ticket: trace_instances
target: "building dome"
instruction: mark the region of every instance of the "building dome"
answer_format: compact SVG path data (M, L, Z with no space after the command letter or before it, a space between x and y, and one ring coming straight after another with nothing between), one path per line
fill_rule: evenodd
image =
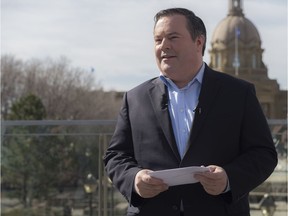
M212 36L211 41L210 60L211 58L210 66L216 69L230 74L241 75L248 75L252 73L255 75L262 73L263 74L267 74L267 69L262 60L262 54L264 50L261 47L261 41L259 32L252 22L244 16L242 7L243 1L241 0L229 0L229 8L227 16L217 25Z
M261 46L261 41L260 36L257 29L253 23L248 19L244 16L243 12L242 5L243 4L241 0L229 0L229 9L227 17L222 20L218 25L214 31L212 38L211 43L220 45L221 44L228 45L231 41L235 41L236 36L238 41L243 43L247 45Z
M214 31L211 42L212 44L217 43L221 43L228 44L232 41L235 41L235 37L238 37L238 40L246 44L248 44L261 45L261 41L260 36L257 29L253 23L249 20L243 16L242 16L230 14L220 22Z
M257 96L265 114L269 118L282 118L287 116L287 108L285 108L287 100L287 91L279 91L279 86L276 80L269 79L268 74L268 70L262 59L262 55L264 51L261 46L261 41L259 33L254 24L243 15L243 0L228 0L229 4L229 8L227 16L218 24L211 38L210 61L209 66L216 70L247 81L254 84L257 94Z

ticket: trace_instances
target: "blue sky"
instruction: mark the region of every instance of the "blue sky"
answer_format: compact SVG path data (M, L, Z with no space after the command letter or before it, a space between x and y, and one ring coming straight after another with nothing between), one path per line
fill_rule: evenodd
M7 0L2 0L1 11L1 54L11 54L23 60L34 58L44 59L48 57L57 59L61 56L67 57L73 66L82 68L90 73L92 67L97 80L107 90L115 90L126 91L148 79L157 76L159 72L155 62L153 47L153 17L159 10L171 7L185 7L193 11L202 18L207 28L207 49L203 60L209 64L209 57L210 41L214 30L219 22L227 16L228 10L228 0L203 0L199 1L189 0L87 0ZM268 68L269 79L277 79L281 89L287 89L287 0L244 0L243 5L245 15L257 28L260 34L264 50L263 59Z

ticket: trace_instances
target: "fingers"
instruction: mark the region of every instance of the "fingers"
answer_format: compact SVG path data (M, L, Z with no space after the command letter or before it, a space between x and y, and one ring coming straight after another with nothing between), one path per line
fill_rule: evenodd
M136 191L141 197L146 198L150 198L155 196L164 191L168 189L168 186L160 179L155 178L151 177L148 173L152 170L143 169L136 174L134 185Z
M228 181L228 177L225 170L221 167L212 165L214 166L208 166L210 171L208 172L199 173L194 176L202 185L204 189L208 194L213 195L218 195L224 192L227 186ZM160 179L155 178L150 176L149 173L152 170L144 169L136 173L134 184L135 190L137 194L144 198L151 198L155 196L164 191L168 190L168 186Z
M218 195L222 193L225 189L227 185L228 179L227 175L224 169L218 166L208 166L210 170L210 172L207 172L196 174L195 177L202 185L205 191L209 194L214 195Z

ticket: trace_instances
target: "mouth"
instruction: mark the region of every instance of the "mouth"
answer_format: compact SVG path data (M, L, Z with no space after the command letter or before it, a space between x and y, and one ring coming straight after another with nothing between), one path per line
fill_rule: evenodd
M177 56L171 55L161 55L161 58L162 60L174 58Z

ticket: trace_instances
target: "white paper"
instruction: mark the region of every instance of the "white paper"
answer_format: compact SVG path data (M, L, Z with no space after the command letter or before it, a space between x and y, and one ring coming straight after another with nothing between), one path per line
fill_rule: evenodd
M190 166L190 167L179 168L156 171L153 171L149 173L150 176L161 179L169 186L181 185L186 184L196 183L199 181L194 178L194 174L204 172L209 172L209 168L205 167L194 166Z

